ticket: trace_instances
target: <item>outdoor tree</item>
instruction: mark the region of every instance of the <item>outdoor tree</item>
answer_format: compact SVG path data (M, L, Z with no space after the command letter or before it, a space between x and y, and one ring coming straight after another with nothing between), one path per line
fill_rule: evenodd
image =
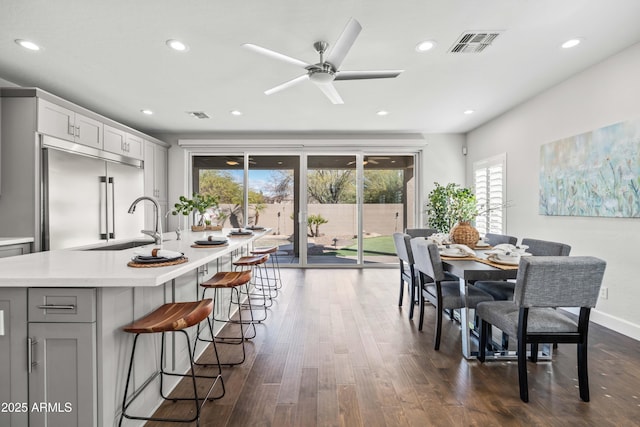
M355 203L356 197L354 174L353 170L327 170L322 169L318 170L313 170L309 171L307 179L307 186L310 199L320 204Z
M393 170L375 169L373 170L365 170L364 179L364 203L400 203L403 201L404 187L403 178L403 170Z
M242 221L243 189L242 184L236 181L230 172L222 170L214 170L208 169L200 172L199 181L199 193L215 195L219 198L220 209L223 214L218 216L223 226L228 218L231 223L232 227L240 227ZM264 195L253 190L249 190L249 203L254 204L263 204L265 200Z
M270 199L275 203L279 203L285 200L293 199L293 170L276 170L271 172L269 181L267 185L268 194L270 195Z

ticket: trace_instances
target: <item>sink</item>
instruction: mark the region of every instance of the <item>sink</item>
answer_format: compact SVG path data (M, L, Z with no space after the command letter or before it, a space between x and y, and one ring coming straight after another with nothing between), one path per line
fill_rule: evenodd
M124 242L109 244L102 246L91 248L85 249L83 250L90 251L115 251L129 249L133 248L147 245L154 244L154 241L144 241L137 240L133 241Z

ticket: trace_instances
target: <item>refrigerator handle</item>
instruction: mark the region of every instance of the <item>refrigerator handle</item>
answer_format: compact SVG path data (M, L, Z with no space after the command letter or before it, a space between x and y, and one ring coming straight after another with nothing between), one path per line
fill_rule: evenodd
M104 198L101 197L101 200L104 200L104 205L100 207L100 215L104 214L105 218L104 222L100 221L100 239L104 240L108 240L108 220L107 205L108 207L107 200L108 184L106 176L101 176L99 177L101 185L104 182Z
M115 239L115 184L114 177L109 177L108 179L108 183L111 184L111 210L112 226L111 231L109 234L109 239Z

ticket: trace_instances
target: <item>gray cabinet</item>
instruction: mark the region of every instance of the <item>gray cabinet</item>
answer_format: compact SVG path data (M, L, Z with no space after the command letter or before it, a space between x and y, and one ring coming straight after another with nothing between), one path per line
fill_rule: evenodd
M39 98L38 103L38 131L41 133L100 149L103 147L103 124L96 120L75 112L71 110L45 100Z
M28 305L28 317L29 403L31 410L29 414L29 427L46 426L50 427L97 426L97 414L96 293L95 289L34 288L29 290Z
M144 141L144 195L156 198L160 203L162 209L163 229L166 230L166 212L168 208L167 197L167 167L168 149L163 146L149 141ZM145 227L150 230L153 227L155 219L153 209L147 209L145 212Z
M23 244L0 245L0 258L4 258L7 257L27 254L31 252L31 243L21 243Z
M24 427L28 425L29 414L27 352L27 290L23 288L0 288L0 402L3 406L0 412L0 426Z
M108 125L104 125L104 150L129 157L139 159L143 159L143 142L142 138L119 129Z

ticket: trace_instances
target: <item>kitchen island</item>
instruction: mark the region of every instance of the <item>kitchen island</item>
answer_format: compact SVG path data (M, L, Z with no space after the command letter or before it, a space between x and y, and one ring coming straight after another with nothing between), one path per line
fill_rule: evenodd
M0 425L23 426L117 426L132 338L120 328L167 302L196 300L200 298L199 284L220 269L228 269L232 259L247 252L257 239L271 231L265 230L246 237L230 237L228 246L213 248L192 248L193 242L211 234L217 237L228 234L225 232L182 232L182 240L176 240L173 233L166 233L162 249L183 252L188 261L179 265L151 268L133 268L126 265L137 250L158 247L151 243L143 247L120 250L96 250L96 247L42 252L0 260L0 396L0 404L5 404L6 412L0 412ZM134 368L133 386L136 391L149 381L158 383L159 351L159 337L148 336L139 344L141 352L149 357L139 357ZM184 373L188 368L187 348L170 335L164 365ZM150 415L161 402L157 384L151 384L130 409L142 415ZM220 314L226 311L221 298L213 308ZM176 383L165 383L165 391L170 390ZM126 419L124 425L143 425Z

